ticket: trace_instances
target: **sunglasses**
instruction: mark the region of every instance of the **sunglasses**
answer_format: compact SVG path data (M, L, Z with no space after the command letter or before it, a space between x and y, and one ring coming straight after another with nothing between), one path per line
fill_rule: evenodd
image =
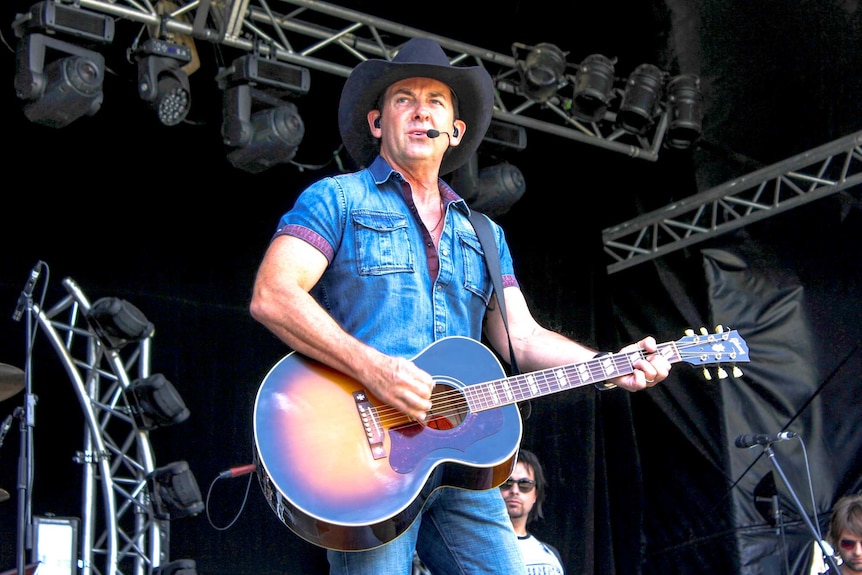
M504 483L500 485L500 490L509 490L515 485L517 485L521 493L528 493L532 491L535 485L535 481L528 479L521 479L517 480L511 479L507 479Z
M842 549L846 551L850 551L854 550L856 546L862 544L862 541L855 540L849 539L841 539L839 544Z

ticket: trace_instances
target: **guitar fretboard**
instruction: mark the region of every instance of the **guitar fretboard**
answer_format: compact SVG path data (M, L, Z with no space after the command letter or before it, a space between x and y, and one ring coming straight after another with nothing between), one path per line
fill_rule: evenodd
M559 392L629 374L634 371L633 364L646 356L642 349L634 352L605 355L580 363L566 365L467 386L464 390L466 400L471 411L481 411L519 402ZM682 360L674 341L658 345L657 353L663 355L671 364Z

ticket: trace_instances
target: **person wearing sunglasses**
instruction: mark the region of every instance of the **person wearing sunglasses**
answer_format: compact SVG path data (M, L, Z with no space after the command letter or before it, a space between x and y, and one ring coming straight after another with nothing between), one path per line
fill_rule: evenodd
M841 575L857 575L862 573L862 494L844 495L834 504L827 539L836 551L840 560L840 569Z
M527 526L537 520L543 518L542 506L546 493L546 482L541 464L533 452L521 448L518 454L517 462L510 477L499 486L502 494L525 561L528 575L565 575L559 551L553 546L538 539L528 531Z

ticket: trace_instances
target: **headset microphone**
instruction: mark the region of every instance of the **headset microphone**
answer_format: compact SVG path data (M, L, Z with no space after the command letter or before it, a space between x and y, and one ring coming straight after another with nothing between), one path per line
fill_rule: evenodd
M436 138L443 134L444 134L451 139L451 137L458 137L459 132L458 128L454 126L453 131L451 136L446 132L442 132L438 130L434 129L428 129L426 132L427 137L432 138Z

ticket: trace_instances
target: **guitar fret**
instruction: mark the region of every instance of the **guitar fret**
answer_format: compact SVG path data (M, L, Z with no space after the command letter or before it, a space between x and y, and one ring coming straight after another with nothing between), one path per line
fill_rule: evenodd
M507 401L515 401L514 397L514 393L511 386L507 380L503 380L502 385L503 391Z
M536 379L536 374L531 374L526 377L526 379L531 396L537 396L539 391L538 386Z
M491 381L487 386L485 386L488 391L488 395L492 405L496 406L500 404L500 399L497 393L497 389L496 385Z
M554 370L555 377L559 388L563 388L568 387L569 380L566 376L565 368L558 368Z

